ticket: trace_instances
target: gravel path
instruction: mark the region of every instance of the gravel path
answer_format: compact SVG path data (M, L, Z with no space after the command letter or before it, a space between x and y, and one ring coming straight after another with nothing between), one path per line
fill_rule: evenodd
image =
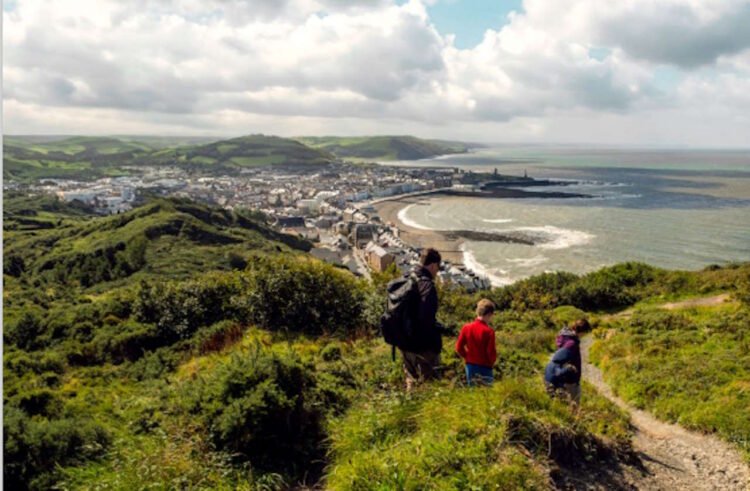
M616 396L611 389L604 381L600 370L589 362L589 349L593 341L590 335L582 340L581 346L584 364L583 375L586 380L595 386L600 393L628 412L636 431L633 441L634 449L639 455L643 464L643 470L630 469L626 470L626 480L637 489L648 490L736 490L745 491L750 490L750 469L744 462L738 451L729 444L713 436L689 431L679 426L660 421L648 413L634 408ZM709 302L723 302L725 299L718 300L714 299ZM699 303L704 305L712 303Z

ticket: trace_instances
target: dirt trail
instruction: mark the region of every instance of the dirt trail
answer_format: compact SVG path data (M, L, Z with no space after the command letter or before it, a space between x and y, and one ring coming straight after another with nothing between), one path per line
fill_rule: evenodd
M674 310L698 307L717 306L730 300L730 294L721 294L716 296L696 298L659 305L656 307L668 310ZM635 308L630 308L614 314L608 315L602 317L602 320L609 320L619 318L626 318L631 316L635 312Z
M633 445L643 464L642 472L632 468L626 472L626 480L638 490L750 490L750 469L737 450L727 443L713 436L690 431L679 426L660 421L647 412L636 409L617 397L603 379L601 371L589 362L589 349L594 339L589 336L582 339L583 373L584 379L595 386L599 392L629 413L636 432L633 441ZM728 295L710 297L663 305L662 308L671 309L716 305L727 301Z

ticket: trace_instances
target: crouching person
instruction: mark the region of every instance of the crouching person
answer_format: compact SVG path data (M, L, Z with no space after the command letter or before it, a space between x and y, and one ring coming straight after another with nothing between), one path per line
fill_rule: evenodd
M463 326L461 330L455 347L456 351L465 361L465 368L468 386L472 386L476 383L482 385L490 385L494 382L493 367L497 357L495 331L489 326L495 311L495 306L489 299L483 299L478 302L476 312L477 316L474 321Z
M556 339L557 350L553 355L545 370L545 385L548 393L552 396L560 394L568 398L576 404L580 404L581 388L580 390L581 368L580 338L578 334L587 328L589 323L584 319L579 319L560 331Z

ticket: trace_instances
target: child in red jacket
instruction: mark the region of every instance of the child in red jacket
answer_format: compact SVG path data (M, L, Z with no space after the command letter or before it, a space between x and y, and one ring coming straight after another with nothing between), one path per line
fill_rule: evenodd
M476 320L463 326L460 333L455 347L456 351L465 361L465 365L467 380L469 386L476 382L482 385L491 385L494 380L493 371L493 365L497 359L495 333L489 325L495 311L495 306L489 299L483 299L478 302L476 312L477 316Z

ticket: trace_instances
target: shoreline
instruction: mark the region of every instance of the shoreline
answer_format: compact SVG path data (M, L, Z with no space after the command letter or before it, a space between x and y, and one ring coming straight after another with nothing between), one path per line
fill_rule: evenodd
M414 204L424 203L426 198L432 197L439 194L432 193L413 195L405 195L379 200L371 204L375 207L383 223L395 225L399 230L401 239L406 243L418 248L433 247L440 252L443 259L457 265L464 265L464 253L462 249L464 239L456 236L450 237L443 231L416 228L403 223L398 216L399 212L407 206Z
M398 216L400 211L411 205L427 205L428 200L435 197L445 199L478 198L482 199L493 198L497 199L508 198L588 198L592 196L574 193L530 191L499 186L489 191L475 191L446 188L423 191L381 198L367 202L377 210L382 223L395 225L399 230L401 239L406 243L418 248L433 247L439 251L444 260L467 268L463 246L466 240L471 240L510 243L521 243L531 246L538 244L536 240L519 234L507 233L492 233L469 230L438 230L418 228L404 223Z

